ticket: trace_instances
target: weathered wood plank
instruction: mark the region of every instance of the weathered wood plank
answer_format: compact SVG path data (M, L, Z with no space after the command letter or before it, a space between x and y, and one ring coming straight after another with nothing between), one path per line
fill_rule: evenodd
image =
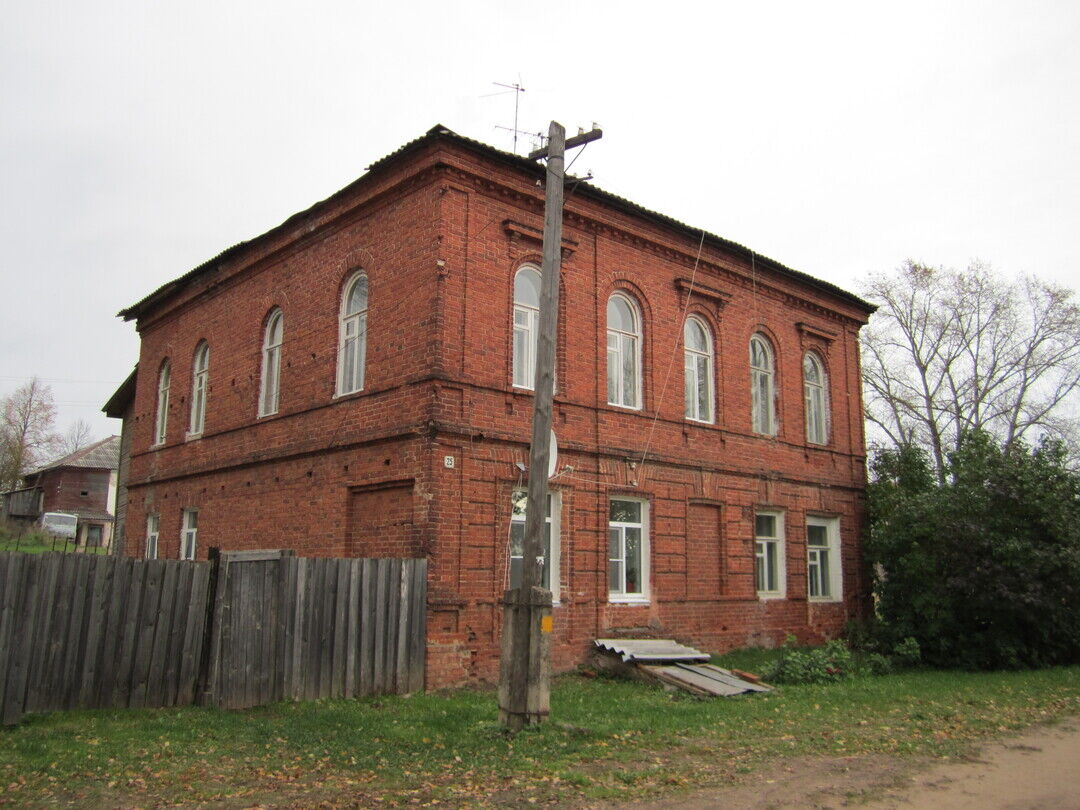
M331 663L331 680L330 689L332 697L340 698L345 696L346 644L346 634L348 614L348 559L335 559L331 561L333 574L335 581L335 593L334 610L332 618L333 629Z
M119 670L119 659L122 653L124 620L128 604L131 600L131 584L135 568L135 561L130 558L122 558L117 561L107 597L108 601L107 620L103 635L104 642L100 670L101 674L98 680L96 705L102 707L120 706L117 690L117 674Z
M143 706L166 706L164 676L173 619L177 606L177 580L180 566L179 561L169 560L158 561L163 568L158 603L155 611L154 624L146 683L143 695Z
M160 690L161 694L160 706L175 706L179 689L179 674L184 653L183 644L189 610L194 608L191 601L192 582L195 568L192 564L175 561L176 577L171 596L173 604L165 648Z
M0 554L0 651L5 652L0 658L0 722L2 717L9 672L12 665L17 621L16 610L25 564L26 555L5 552Z
M410 608L411 610L412 575L412 560L406 559L399 561L398 582L398 614L396 643L394 651L395 661L395 668L393 690L397 693L408 693L409 676L408 663Z
M413 561L412 571L413 575L412 599L410 609L412 616L410 626L409 679L407 691L411 693L423 691L425 683L427 614L426 605L427 559L418 559Z
M360 618L359 674L359 685L358 694L369 695L374 692L374 653L375 639L374 602L376 590L375 561L371 559L362 559L361 564Z
M67 575L66 554L48 553L42 555L44 568L41 586L37 592L37 628L29 659L28 680L24 705L24 712L47 711L54 707L49 702L50 695L45 685L50 673L50 665L59 656L63 638L53 632L53 626L66 620L70 606L69 599L57 599L57 591L63 575Z
M388 602L390 598L389 585L389 559L376 559L376 594L374 608L375 635L374 670L373 693L385 693L385 679L387 663L386 654L388 615Z
M211 590L212 563L188 562L184 566L192 571L189 604L190 604L185 623L177 688L176 705L189 705L197 699L200 686L199 679L203 669L203 662L209 646L208 631L208 616L213 607L214 594Z
M0 723L7 724L15 723L22 717L24 709L30 650L32 646L35 632L37 601L36 597L44 567L36 557L32 559L27 555L23 558L14 592L12 613L15 626L10 638L10 651L7 663L7 675L4 693L4 701L0 709Z
M95 696L105 642L108 596L113 574L118 561L114 558L95 555L92 576L88 587L90 591L90 602L85 615L85 636L82 654L82 666L77 690L74 695L73 702L75 706L82 708L96 707Z
M347 560L347 577L348 585L345 641L346 647L345 652L344 697L351 698L357 694L357 656L359 641L359 607L360 577L361 571L360 560L354 558Z
M92 586L92 574L99 555L71 555L77 557L74 587L71 596L71 610L68 620L63 647L64 651L62 673L62 685L55 701L58 708L70 709L76 707L81 681L81 676L86 660L86 647L87 632L86 617L90 610L93 597Z
M145 570L143 589L143 597L136 626L135 649L132 658L131 689L127 705L133 707L142 707L147 705L147 693L155 635L158 624L158 617L166 560L144 560L142 566Z
M321 611L319 633L318 676L318 698L331 697L332 674L333 615L336 593L336 580L334 574L333 559L319 559L323 570L320 606Z

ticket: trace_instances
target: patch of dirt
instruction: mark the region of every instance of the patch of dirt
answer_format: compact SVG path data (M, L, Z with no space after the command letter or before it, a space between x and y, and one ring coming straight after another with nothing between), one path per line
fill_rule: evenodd
M1072 718L1059 725L1036 727L1017 737L984 744L970 760L959 762L936 763L931 760L908 760L884 756L859 756L835 758L805 758L790 760L774 769L759 771L735 786L705 789L632 804L619 803L618 807L639 810L704 810L708 808L760 808L764 810L782 810L860 807L869 810L908 810L912 808L933 808L943 810L1080 810L1080 718Z

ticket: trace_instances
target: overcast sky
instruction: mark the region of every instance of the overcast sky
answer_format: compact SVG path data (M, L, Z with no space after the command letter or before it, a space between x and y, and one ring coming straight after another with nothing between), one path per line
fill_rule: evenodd
M1071 2L872 3L580 2L561 5L499 2L229 2L6 2L0 34L0 240L2 262L0 396L35 374L51 384L59 409L58 429L81 417L101 436L120 431L99 409L138 360L138 334L114 313L233 244L259 234L352 181L371 163L436 124L510 150L515 98L492 83L521 83L520 129L537 132L555 117L572 132L598 121L606 135L586 148L572 172L592 171L598 186L857 292L866 273L892 270L907 257L951 267L980 258L1006 274L1033 273L1077 288L1080 247L1080 4Z

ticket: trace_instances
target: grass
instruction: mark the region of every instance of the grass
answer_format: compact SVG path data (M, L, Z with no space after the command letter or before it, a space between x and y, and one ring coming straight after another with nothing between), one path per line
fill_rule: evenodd
M0 531L0 551L17 551L27 553L42 553L54 551L68 553L76 553L107 554L108 550L102 547L95 547L78 549L75 542L37 532L29 532L20 536Z
M475 689L417 696L283 704L240 712L200 709L71 712L28 719L18 726L0 730L0 804L97 804L110 806L201 803L245 807L260 803L348 804L393 806L437 801L455 806L638 798L688 786L724 784L790 756L821 755L957 756L987 737L1080 712L1080 666L1028 672L980 673L917 671L819 686L790 686L771 694L719 700L700 700L645 684L573 675L555 679L551 719L539 728L509 738L498 726L494 692ZM754 651L720 657L724 666L761 670L767 654Z

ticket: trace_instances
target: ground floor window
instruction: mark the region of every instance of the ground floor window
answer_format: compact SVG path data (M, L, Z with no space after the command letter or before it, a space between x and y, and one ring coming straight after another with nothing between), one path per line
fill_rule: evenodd
M553 599L558 602L559 530L559 500L557 492L548 492L547 497L547 511L544 525L541 584L545 588L553 591ZM514 490L511 495L510 556L510 588L520 587L522 579L525 530L527 506L527 492L523 490ZM556 587L552 588L552 582L556 583Z
M758 512L755 517L755 580L757 593L761 597L774 598L784 596L784 541L783 514L778 512Z
M827 518L811 516L807 518L807 556L808 598L825 601L832 601L841 599L841 579L839 537L839 518Z
M180 559L187 560L196 560L198 525L198 510L194 509L185 509L183 512L183 517L180 554Z
M148 514L147 519L146 540L145 555L146 559L158 559L159 514Z
M647 518L647 503L643 501L619 498L610 500L609 527L609 601L644 601L648 596L648 568L649 564Z

